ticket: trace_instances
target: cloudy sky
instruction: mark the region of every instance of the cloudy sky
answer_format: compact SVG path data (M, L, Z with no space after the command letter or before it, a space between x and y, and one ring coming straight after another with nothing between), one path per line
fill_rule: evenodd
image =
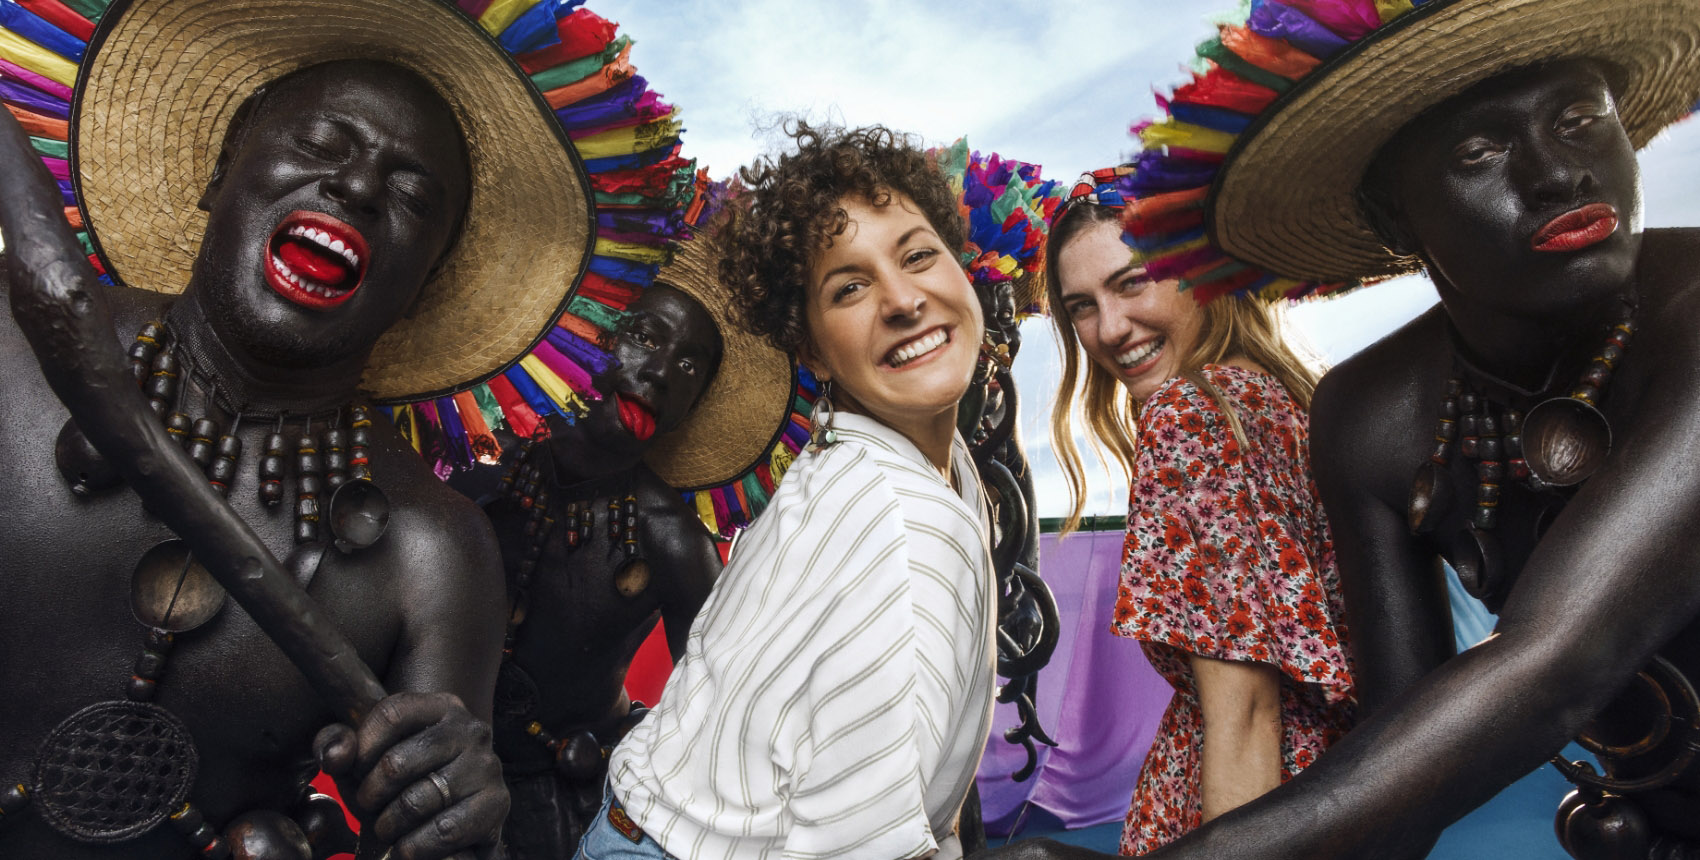
M1069 180L1085 170L1119 162L1133 146L1125 131L1130 121L1153 113L1152 89L1181 79L1191 46L1211 34L1209 13L1235 5L1191 0L990 0L973 4L932 0L724 0L720 2L656 2L652 0L593 0L591 7L636 39L632 61L657 90L683 110L686 152L719 177L780 145L777 124L787 114L857 124L882 123L941 145L965 134L973 147L1044 165L1045 176ZM1337 362L1433 304L1433 290L1424 280L1412 278L1297 308L1289 315L1294 326L1329 363ZM1700 119L1675 128L1644 151L1642 160L1648 226L1700 226ZM1067 499L1045 437L1048 405L1038 393L1053 390L1060 365L1043 319L1030 322L1017 372L1019 388L1027 394L1022 421L1039 481L1041 515L1060 515ZM1118 514L1125 510L1124 489L1107 479L1095 481L1091 513Z

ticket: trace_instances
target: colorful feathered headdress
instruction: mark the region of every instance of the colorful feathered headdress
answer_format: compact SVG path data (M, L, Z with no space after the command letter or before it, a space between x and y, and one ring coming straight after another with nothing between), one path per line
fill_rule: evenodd
M1227 294L1249 294L1268 299L1300 299L1415 270L1418 261L1388 252L1358 209L1356 191L1373 156L1398 130L1429 108L1500 72L1568 58L1599 58L1625 71L1618 113L1637 147L1692 109L1700 87L1700 0L1251 0L1237 17L1196 49L1200 69L1158 103L1165 117L1133 127L1143 147L1123 188L1132 197L1124 211L1125 236L1155 279L1177 279L1203 302Z
M1051 217L1062 200L1063 188L1055 180L1043 180L1040 166L969 150L965 137L946 148L931 150L956 195L967 229L967 244L961 252L961 262L975 284L1018 281L1017 308L1023 314L1040 312L1043 294L1040 278L1044 264L1044 245Z

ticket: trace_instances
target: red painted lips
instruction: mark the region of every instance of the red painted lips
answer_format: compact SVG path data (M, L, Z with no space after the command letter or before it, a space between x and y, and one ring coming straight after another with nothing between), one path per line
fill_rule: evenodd
M284 218L269 240L265 272L268 285L289 301L305 307L322 310L335 307L349 300L363 281L369 254L366 240L355 228L327 214L297 209Z
M1546 252L1565 252L1578 250L1599 243L1610 237L1615 231L1619 222L1617 210L1611 204L1596 203L1583 206L1559 216L1540 228L1529 241L1534 250Z
M637 440L642 441L649 439L655 433L655 422L653 414L648 405L638 399L622 393L617 393L615 397L618 413L621 421Z

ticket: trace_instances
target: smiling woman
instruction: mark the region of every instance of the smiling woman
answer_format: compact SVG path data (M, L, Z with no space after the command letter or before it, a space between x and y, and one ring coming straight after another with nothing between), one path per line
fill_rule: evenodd
M1327 524L1310 477L1307 409L1316 378L1280 339L1270 310L1250 297L1227 297L1204 306L1175 279L1154 279L1124 241L1124 217L1135 200L1120 181L1128 172L1116 167L1084 176L1051 228L1047 285L1055 327L1065 349L1064 383L1053 408L1053 434L1074 489L1072 528L1081 513L1083 473L1072 440L1076 388L1082 387L1087 428L1116 455L1132 483L1114 625L1116 633L1138 640L1151 663L1175 690L1140 773L1122 838L1123 854L1143 854L1262 794L1307 766L1351 725L1353 706L1339 586Z
M612 755L608 807L581 844L580 857L737 857L783 851L787 856L952 857L961 854L954 827L988 732L992 689L991 619L995 603L976 472L955 426L956 407L971 379L983 325L979 303L957 258L965 232L947 182L929 157L886 129L818 130L800 126L796 150L745 173L755 190L724 242L726 257L720 270L751 326L807 363L824 385L811 446L796 459L766 510L740 538L694 626L660 703Z

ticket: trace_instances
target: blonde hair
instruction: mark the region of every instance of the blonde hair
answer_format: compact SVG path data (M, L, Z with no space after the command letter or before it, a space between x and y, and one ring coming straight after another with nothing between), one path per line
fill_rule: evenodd
M1086 502L1086 475L1080 451L1074 440L1074 411L1079 408L1094 451L1106 461L1113 460L1131 480L1136 446L1138 403L1134 402L1125 386L1088 356L1063 308L1060 279L1061 250L1068 242L1094 224L1118 222L1120 210L1096 204L1074 204L1052 228L1047 243L1046 291L1063 361L1062 379L1052 409L1050 424L1051 439L1070 491L1070 511L1060 532L1065 536L1078 528ZM1185 359L1180 374L1218 401L1236 439L1245 442L1237 414L1224 403L1222 393L1198 372L1205 365L1242 357L1265 369L1278 380L1301 409L1308 411L1319 373L1283 338L1275 309L1255 298L1235 296L1220 298L1204 306L1198 341Z

